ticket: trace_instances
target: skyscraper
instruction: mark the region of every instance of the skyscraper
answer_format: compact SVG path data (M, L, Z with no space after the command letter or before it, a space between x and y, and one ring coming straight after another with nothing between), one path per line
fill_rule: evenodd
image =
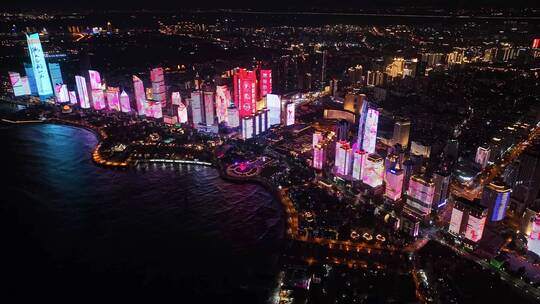
M489 147L490 146L479 146L477 149L477 150L475 158L475 162L480 165L480 166L483 170L487 165L490 158L490 154L491 150Z
M78 74L75 78L77 88L77 92L79 96L79 101L81 108L87 109L90 108L89 94L88 93L86 79L82 76L78 76Z
M192 122L194 126L196 126L200 124L205 123L204 114L204 112L203 95L201 91L196 91L191 93L191 102Z
M274 125L282 123L281 122L281 108L282 110L281 98L279 95L271 94L267 94L266 99L267 97L267 107L269 111L269 124L270 126Z
M48 63L49 70L53 87L54 87L59 84L64 84L63 78L62 75L61 68L59 63Z
M259 98L263 98L264 97L268 94L272 93L272 72L271 70L267 70L261 69L260 72L260 83L259 81L260 89L260 93Z
M352 178L355 180L362 180L363 178L364 169L365 163L367 157L367 153L365 151L361 150L355 150L353 154L353 165Z
M403 181L404 177L404 173L402 169L398 168L391 168L386 172L385 179L385 196L391 200L396 201L400 199L402 194Z
M106 91L106 96L108 107L110 110L119 111L121 110L120 106L119 89L118 87L108 87Z
M24 67L26 74L27 75L31 93L33 95L38 95L38 92L36 80L35 78L33 69L31 64L27 63L24 63Z
M392 140L393 144L400 144L402 147L404 149L408 147L410 130L411 125L410 121L406 120L397 120L394 125L393 136Z
M227 122L228 118L228 116L227 109L230 107L231 103L231 97L230 92L227 86L225 85L221 85L223 86L217 86L216 89L216 114L218 119L218 123L225 122Z
M144 85L141 79L133 74L132 78L134 86L134 92L137 111L138 115L146 115L146 109L147 105L145 92Z
M151 70L150 75L151 80L153 97L152 99L160 103L162 107L166 106L166 89L165 85L163 68L159 67Z
M433 181L435 188L433 200L433 209L436 210L441 207L445 204L448 198L449 191L450 177L450 173L442 171L438 171L433 174Z
M353 157L352 149L349 142L343 140L336 143L335 169L335 173L342 175L349 175L352 169Z
M179 103L177 111L178 121L180 123L187 123L188 121L188 115L187 108L180 100L180 105Z
M482 237L487 216L487 208L484 207L476 202L473 202L463 198L457 198L452 211L449 228L449 232L455 235L466 237L464 238L476 244Z
M432 206L435 189L434 183L431 180L419 175L415 175L410 178L408 187L406 205L410 208L417 214L421 216L426 216L430 214L432 210Z
M362 179L363 183L371 187L375 188L380 186L383 184L384 166L384 162L383 158L376 154L369 154L365 162L362 174Z
M325 162L326 151L326 147L324 143L320 142L313 146L313 166L315 169L322 170Z
M89 74L91 93L91 98L93 106L95 110L101 110L106 108L105 98L101 81L101 77L99 71L89 70Z
M122 112L127 113L131 111L130 99L129 98L128 94L123 90L121 94L120 95L120 107Z
M376 144L377 132L379 112L377 109L369 108L367 112L364 129L362 145L362 149L369 153L374 153Z
M339 120L336 124L336 136L338 141L344 140L348 140L349 135L349 122L346 120Z
M504 219L506 211L509 205L511 189L502 181L497 180L492 182L485 186L482 195L481 204L488 208L488 220L492 222L499 221Z
M242 118L254 114L256 110L257 93L256 84L257 81L255 72L240 68L234 76L234 98L236 107L239 109L241 119Z
M44 100L49 97L53 96L53 90L50 79L46 64L45 59L44 53L42 48L38 33L34 33L26 36L27 38L28 48L32 64L33 73L35 78L38 93L41 99Z
M206 125L209 126L214 124L214 120L215 114L214 115L215 110L214 103L214 92L204 92L203 94L204 98L203 99L204 103L205 121Z

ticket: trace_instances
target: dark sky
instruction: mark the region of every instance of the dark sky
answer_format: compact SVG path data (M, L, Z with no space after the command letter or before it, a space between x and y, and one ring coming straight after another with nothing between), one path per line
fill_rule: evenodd
M343 9L388 7L421 7L442 8L446 7L455 8L507 7L515 8L532 7L540 7L540 0L369 0L291 0L119 0L7 0L2 5L3 7L16 8L34 8L39 9L69 7L70 8L93 8L97 9L116 8L145 8L149 9L174 8L245 8L288 9L299 9L306 10L314 8Z

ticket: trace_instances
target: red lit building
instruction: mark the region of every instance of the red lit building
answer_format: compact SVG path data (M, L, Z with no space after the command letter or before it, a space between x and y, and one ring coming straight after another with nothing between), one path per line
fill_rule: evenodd
M260 72L260 80L259 84L260 88L260 96L258 97L262 98L266 96L267 94L271 94L272 92L272 72L271 70L267 70L261 69Z
M241 118L251 115L255 114L256 110L257 92L256 86L257 80L255 71L252 71L241 68L237 72L234 76L234 101L236 106L239 110Z

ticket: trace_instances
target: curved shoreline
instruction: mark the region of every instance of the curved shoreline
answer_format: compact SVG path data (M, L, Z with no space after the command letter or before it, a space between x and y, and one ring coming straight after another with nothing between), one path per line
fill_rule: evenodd
M173 163L188 164L215 167L221 179L229 182L248 183L256 184L262 187L272 195L281 205L286 218L287 225L286 230L286 234L290 240L308 243L314 243L332 249L347 251L353 251L355 248L357 252L364 251L370 252L374 251L395 253L401 251L394 248L386 248L379 246L362 243L354 243L350 241L341 241L323 238L316 238L310 239L299 235L298 222L298 213L288 196L287 189L278 189L267 180L261 176L247 177L236 177L227 174L225 169L221 163L215 159L213 163L185 160L174 160L158 159L130 161L126 161L121 163L108 161L100 157L99 150L103 139L107 139L107 134L102 130L97 127L76 122L56 119L43 120L43 123L59 124L84 129L93 133L99 140L92 154L92 159L97 165L101 165L112 168L125 168L136 165L140 162L145 163ZM27 122L9 122L13 124L24 124Z

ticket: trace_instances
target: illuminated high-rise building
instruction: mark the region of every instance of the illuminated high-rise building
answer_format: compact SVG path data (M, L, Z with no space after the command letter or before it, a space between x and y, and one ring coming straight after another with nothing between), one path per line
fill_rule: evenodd
M68 92L69 96L69 100L70 104L76 104L78 103L77 96L75 91L70 91Z
M286 124L287 126L295 124L295 104L292 102L291 102L286 105Z
M391 168L386 172L385 179L385 196L391 200L396 201L400 199L402 194L402 190L404 177L404 173L402 169L398 168Z
M363 138L362 143L362 149L369 153L374 153L375 151L377 135L378 119L379 115L379 111L370 107L367 112L364 128Z
M240 119L239 112L238 108L234 107L234 105L230 107L229 107L227 111L228 114L227 125L232 128L236 128L240 126Z
M490 158L491 149L487 146L479 146L477 149L477 150L475 158L475 162L480 165L480 166L483 170L487 165Z
M34 33L29 35L26 35L27 39L29 54L31 59L33 72L35 79L38 93L41 99L44 100L49 97L53 96L53 89L47 67L44 54L39 37L39 33Z
M162 107L166 106L166 89L165 85L163 68L159 67L151 70L150 75L151 80L153 97L152 99L160 103Z
M322 142L323 138L323 136L322 132L318 131L316 131L313 133L312 142L312 148L316 146L317 145Z
M254 114L256 110L257 93L256 82L257 84L256 74L254 71L250 71L242 68L237 71L237 72L234 76L234 97L235 105L239 110L241 118Z
M59 103L69 102L69 93L67 87L67 85L63 84L57 84L55 87L55 93L56 101Z
M260 89L260 96L258 97L262 98L266 96L268 94L272 93L272 72L271 70L267 70L261 69L260 72L260 83L259 81Z
M64 84L63 78L62 75L61 68L59 63L48 63L49 70L51 78L52 86L55 87L59 84Z
M106 108L105 96L104 93L101 81L101 77L99 71L89 70L89 74L91 94L91 98L93 106L95 110L101 110Z
M24 67L29 84L31 93L33 95L38 95L38 92L36 80L32 66L32 64L26 63L24 63Z
M242 124L242 138L244 139L248 139L253 137L254 133L254 117L252 116L248 116L241 118Z
M119 89L118 87L108 87L106 91L106 96L108 107L110 110L119 111L121 110L120 106Z
M322 170L325 162L326 152L326 147L324 143L320 142L313 146L313 168L320 170Z
M421 216L426 216L431 214L434 194L435 190L435 185L431 180L419 175L413 175L410 179L407 192L406 208L412 209L415 213Z
M121 94L120 95L120 105L121 111L125 113L129 113L131 110L130 100L128 94L123 90Z
M196 91L191 93L191 106L192 118L192 122L194 126L205 123L204 114L204 112L203 95L201 91Z
M402 147L404 149L408 147L410 130L411 125L410 121L406 120L397 120L394 125L393 136L392 141L394 145L399 143Z
M146 110L147 104L144 86L142 80L138 77L134 75L133 74L132 78L134 86L134 91L136 106L137 111L138 115L146 115Z
M79 97L79 101L81 108L87 109L90 108L90 102L89 97L86 80L83 76L78 76L78 74L75 78L77 88L77 92Z
M179 106L178 104L177 114L179 123L187 123L188 121L188 115L187 108L181 101Z
M531 251L538 255L540 255L540 215L536 215L532 220L532 228L527 240L527 247L528 251ZM539 43L540 45L540 40Z
M512 191L510 187L500 180L493 181L486 186L485 185L482 195L481 204L488 208L488 220L491 222L500 221L504 219L507 210L509 205L510 199L510 195Z
M221 85L223 86L217 86L216 89L216 105L215 103L216 109L216 115L219 123L223 122L227 122L228 118L228 115L227 110L231 105L232 100L231 99L231 95L229 90L227 86L225 85Z
M282 106L281 97L278 95L272 94L268 94L266 95L267 103L267 107L269 111L269 124L270 126L274 125L282 123L281 122L281 112Z
M369 154L365 161L365 163L361 174L363 183L373 188L379 187L383 184L384 166L384 159L376 154Z
M367 71L367 73L366 82L367 86L379 86L383 85L384 81L384 73L383 73L379 71Z
M450 177L451 177L450 173L442 171L438 171L433 174L433 181L435 189L434 193L433 204L433 210L437 210L446 204L448 197L449 193Z
M205 117L205 124L209 126L214 124L214 120L215 116L214 111L215 113L214 100L214 92L203 92L203 96Z
M14 96L18 97L19 96L29 95L30 94L29 90L30 89L25 87L25 84L23 84L23 80L19 73L13 72L8 72L11 84L13 90ZM26 80L26 86L28 86L28 80Z
M336 143L335 169L336 174L345 175L343 176L350 175L352 170L353 158L352 148L349 142L343 140Z
M364 94L356 94L350 93L346 95L345 96L344 105L343 109L354 113L359 116L361 112L365 107L364 103L366 103L366 95Z
M173 105L178 105L182 104L182 99L180 93L181 92L172 92L171 97L172 106Z
M471 242L476 243L482 238L486 220L487 218L487 208L481 205L477 202L473 202L463 198L457 198L455 201L451 216L449 228L449 232L457 236L463 237Z
M365 151L361 150L355 150L353 154L353 167L352 178L355 180L362 180L366 158L367 158L367 154Z

